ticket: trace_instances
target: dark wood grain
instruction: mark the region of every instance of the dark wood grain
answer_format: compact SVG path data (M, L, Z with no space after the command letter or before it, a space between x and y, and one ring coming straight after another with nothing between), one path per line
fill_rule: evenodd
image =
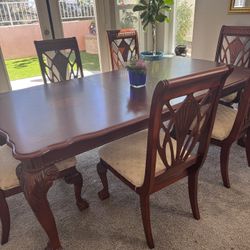
M249 155L250 149L249 137L250 125L250 77L244 84L240 84L237 89L239 94L239 103L237 109L237 114L231 130L227 137L222 140L212 138L212 143L213 143L221 148L220 157L220 166L223 183L225 187L230 188L229 173L228 174L229 160L229 156L231 147L233 143L241 138L246 137L246 143L245 141L247 160L248 158L248 165L250 165L250 153Z
M37 53L41 70L42 75L45 85L49 82L55 83L56 82L60 82L65 80L74 78L83 77L82 63L81 62L80 54L76 38L72 36L71 38L67 38L48 40L34 41L35 46Z
M190 78L202 72L206 74L218 67L218 63L201 60L194 60L186 58L175 57L147 63L147 83L145 88L137 89L130 88L126 70L115 71L67 81L57 84L51 84L0 94L0 135L6 139L7 143L13 150L14 157L22 161L21 170L19 175L23 190L26 194L26 198L49 238L48 249L60 249L61 247L54 219L47 200L47 192L56 176L52 178L45 178L53 163L78 154L140 130L148 126L148 122L152 97L156 84L161 80L172 80L189 76ZM250 73L247 69L235 69L228 79L223 94L233 91L243 84ZM183 100L179 99L177 103Z
M233 71L230 66L223 65L211 71L190 76L187 76L180 79L160 81L157 85L153 94L147 136L147 144L138 143L139 138L135 139L129 138L137 145L133 148L134 152L123 150L123 155L120 155L120 149L115 150L124 146L124 141L115 142L106 146L107 152L105 146L101 149L100 154L101 160L97 166L97 170L104 188L99 192L99 196L102 200L109 197L109 192L107 176L107 169L108 169L140 196L140 200L141 212L145 236L149 248L154 248L154 242L151 228L150 215L150 195L183 178L188 176L189 197L194 218L200 220L197 195L198 179L199 170L205 160L207 152L221 90L227 77ZM144 176L136 171L138 165L133 164L145 165L145 172ZM177 106L171 100L185 96L184 100ZM127 175L116 167L122 165L132 174ZM133 175L142 177L141 184L137 184L133 181ZM162 172L157 172L157 167L161 164L164 166ZM144 158L139 148L146 148ZM166 113L166 109L169 112L167 118L162 115ZM170 136L173 130L176 138ZM134 159L138 154L138 159Z
M39 157L50 151L67 147L84 140L99 138L112 132L124 129L148 118L150 105L153 91L157 82L162 79L172 79L194 74L211 69L217 66L217 63L176 57L171 59L149 63L147 85L145 89L136 89L130 88L126 70L105 73L84 78L66 81L60 85L55 85L39 86L27 89L12 92L0 95L0 133L7 138L8 143L13 149L14 157L21 160ZM241 71L236 71L228 81L228 88L232 81L238 84L250 72L245 72Z
M221 28L217 46L215 58L216 62L234 65L234 66L246 68L250 68L250 26L227 26L223 25ZM235 103L239 103L240 93L239 92L227 97L220 100L221 103L227 106L231 106Z
M231 64L239 67L243 67L250 68L250 51L249 47L250 43L250 27L248 26L227 26L223 25L221 29L218 41L218 43L216 52L215 61L227 64Z
M120 69L125 67L126 63L127 62L134 58L139 58L139 48L137 32L135 29L122 29L118 30L111 30L107 31L108 39L109 43L112 68L114 70Z

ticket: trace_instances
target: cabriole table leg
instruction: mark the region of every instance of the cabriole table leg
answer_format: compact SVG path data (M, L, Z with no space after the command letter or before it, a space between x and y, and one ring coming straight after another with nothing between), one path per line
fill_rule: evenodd
M48 191L52 185L58 174L58 171L54 165L50 167L43 169L31 169L27 167L25 163L21 163L17 168L17 175L20 181L21 186L24 193L25 197L33 211L39 222L45 231L48 236L49 240L46 250L57 250L62 249L59 238L54 217L47 199L47 195Z

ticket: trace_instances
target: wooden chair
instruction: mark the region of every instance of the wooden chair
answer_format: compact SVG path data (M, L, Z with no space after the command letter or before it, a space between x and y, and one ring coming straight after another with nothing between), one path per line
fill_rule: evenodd
M229 155L232 144L240 138L246 135L246 139L245 144L248 163L250 167L250 114L249 110L250 104L250 78L245 83L245 84L239 92L240 94L238 109L234 109L221 104L219 104L213 129L212 134L212 143L220 147L221 147L220 158L220 164L221 172L223 183L225 187L230 188L230 184L228 170L229 159Z
M8 242L10 229L10 214L6 198L15 194L22 192L18 179L16 175L16 168L20 162L12 156L12 150L6 144L0 147L0 217L2 225L2 234L1 243L2 245ZM75 197L77 206L80 211L88 207L88 203L83 199L81 197L81 191L83 183L82 176L75 168L76 162L75 158L73 157L66 160L54 164L59 171L59 178L63 178L69 184L74 184Z
M240 67L250 68L250 26L225 26L223 25L220 32L217 48L216 52L215 61L220 63L231 64L235 66ZM234 93L230 95L222 98L222 102L228 106L235 102L238 102L239 98L239 93Z
M63 39L59 39L43 41L35 41L35 43L45 85L49 82L58 82L62 80L70 79L72 77L76 78L80 73L80 77L83 77L80 55L77 43L75 38L67 38ZM2 224L2 235L1 244L4 244L8 242L10 229L10 215L8 205L6 201L6 198L15 194L22 192L21 188L19 185L19 181L16 175L16 168L20 162L13 158L11 150L3 141L1 137L0 156L0 217ZM76 203L80 211L88 207L88 202L81 198L81 191L83 183L82 176L76 169L76 160L74 156L70 158L54 164L59 171L59 175L58 178L64 178L65 182L69 184L74 184L74 187ZM43 60L45 56L46 60ZM74 71L76 66L76 72Z
M119 30L111 30L107 31L110 50L111 59L112 65L112 69L115 70L125 67L125 63L133 58L139 58L139 50L138 39L136 30L132 29L123 29Z
M50 40L34 41L40 65L42 76L45 84L49 82L53 83L71 79L74 78L83 77L82 63L81 62L80 54L76 38L72 37L73 38L67 38Z
M159 82L155 89L152 101L149 122L149 126L148 130L136 133L108 144L100 148L99 153L101 159L97 166L97 170L104 188L99 192L99 196L102 200L109 197L107 174L107 168L122 181L126 184L140 196L141 211L144 230L148 246L153 249L154 245L151 229L149 199L150 195L188 175L188 179L189 197L194 218L198 220L200 217L198 206L197 198L198 176L199 170L205 159L209 143L221 88L222 88L225 80L230 71L229 66L220 66L216 70L169 81L163 81ZM185 96L184 101L176 107L171 105L171 100ZM169 135L174 128L175 132L175 139ZM198 98L194 97L199 91L204 91L202 97L200 93Z

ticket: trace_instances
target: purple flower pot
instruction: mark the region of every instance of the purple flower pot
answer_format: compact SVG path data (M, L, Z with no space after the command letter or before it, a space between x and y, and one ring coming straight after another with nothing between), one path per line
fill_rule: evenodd
M146 83L146 73L140 71L140 72L128 70L130 71L128 71L129 75L130 85L135 88L137 88L144 87Z

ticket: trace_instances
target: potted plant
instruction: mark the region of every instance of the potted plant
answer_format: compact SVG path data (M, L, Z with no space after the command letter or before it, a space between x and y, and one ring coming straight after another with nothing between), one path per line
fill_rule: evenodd
M137 88L144 87L146 83L146 66L144 62L145 61L133 59L130 61L129 61L126 67L128 71L130 84L132 87Z
M141 54L143 58L152 59L157 59L163 55L163 53L161 52L157 52L156 47L156 25L157 23L170 22L169 16L168 15L171 11L171 5L173 5L174 0L140 0L138 4L134 6L133 11L135 12L139 11L140 12L140 16L142 23L144 31L150 23L152 27L153 50L152 52L142 52Z

